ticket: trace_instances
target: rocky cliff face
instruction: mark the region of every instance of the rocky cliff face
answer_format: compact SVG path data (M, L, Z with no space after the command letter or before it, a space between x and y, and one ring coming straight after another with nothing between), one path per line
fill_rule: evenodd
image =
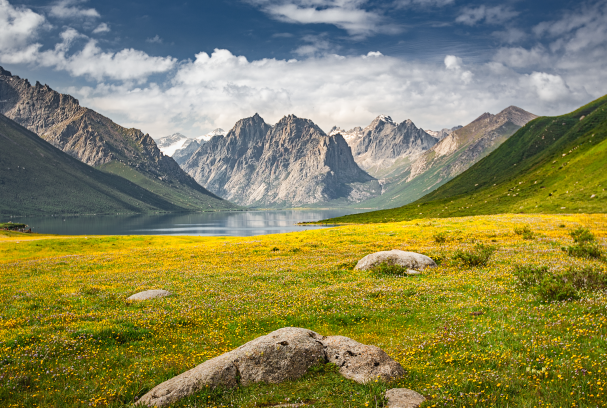
M183 147L177 150L171 157L181 166L199 149L201 145L205 143L205 140L200 141L196 139L188 139L183 145Z
M136 183L146 183L148 189L150 180L160 184L158 188L163 190L164 199L175 199L183 204L187 202L197 208L196 200L217 199L186 174L173 159L163 154L151 137L137 129L128 129L120 126L95 111L80 106L78 100L68 95L61 94L44 85L37 83L33 86L26 80L0 69L0 112L17 123L32 131L53 145L90 166L102 168L106 171L115 173ZM180 187L185 190L177 191Z
M258 115L239 121L225 137L214 137L200 148L184 165L184 169L200 183L219 196L243 205L266 206L301 206L339 200L355 202L379 194L379 184L370 176L359 168L354 161L349 147L341 135L328 136L311 121L290 115L285 117L274 126L270 126Z
M375 177L384 177L395 172L400 172L402 166L406 166L424 152L428 150L437 143L437 139L431 136L421 129L417 128L411 120L407 120L397 125L389 116L380 115L370 125L363 129L355 128L350 131L346 132L344 136L352 150L352 153L357 164ZM342 130L334 127L330 133L335 134Z

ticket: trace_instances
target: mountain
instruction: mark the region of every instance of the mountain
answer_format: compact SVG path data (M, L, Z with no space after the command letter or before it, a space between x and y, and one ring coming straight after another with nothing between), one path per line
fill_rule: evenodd
M391 175L401 173L414 159L437 143L436 139L414 125L411 120L407 120L397 125L389 116L380 115L370 125L363 129L355 128L346 133L344 137L351 149L354 158L357 164L371 175L378 178L385 178ZM337 134L341 129L334 127L329 134Z
M223 130L224 129L218 128L207 134L196 137L196 140L201 144L207 141L208 141L215 136L223 136L227 133Z
M0 114L0 206L0 214L5 215L99 214L134 213L157 211L184 211L184 209L145 189L121 177L98 170L85 164L51 145L37 135Z
M384 193L379 197L360 204L366 207L389 208L410 203L420 198L444 184L469 168L499 146L525 124L538 117L517 107L511 106L496 114L485 113L466 126L456 130L436 144L432 148L420 155L403 172L384 181Z
M450 129L446 128L443 128L443 129L439 131L426 130L424 131L440 141L448 136L455 131L462 128L463 126L459 125L461 126L456 126Z
M193 140L179 133L176 133L171 135L167 136L161 138L156 141L157 145L161 152L168 156L172 157L177 150L184 148L184 146Z
M334 219L328 222L381 222L405 220L417 218L450 217L485 214L518 213L607 213L607 174L604 170L607 166L607 95L571 113L556 117L540 117L528 123L490 154L451 181L415 202L402 207Z
M126 129L116 124L106 117L90 109L80 106L78 100L68 95L61 94L38 82L33 87L26 79L22 79L0 68L0 112L41 137L56 147L87 164L109 173L118 175L145 189L184 210L206 210L235 207L210 193L197 183L181 169L175 161L161 152L152 138L137 129Z
M379 183L356 165L345 139L340 135L328 136L310 120L297 118L293 115L286 116L274 126L269 125L257 114L252 117L240 120L225 137L216 136L201 146L182 167L200 183L217 195L240 204L264 207L312 205L338 201L345 203L359 201L380 193Z
M180 149L176 150L172 157L181 167L198 149L202 144L207 143L203 140L200 141L196 139L188 139L183 145Z

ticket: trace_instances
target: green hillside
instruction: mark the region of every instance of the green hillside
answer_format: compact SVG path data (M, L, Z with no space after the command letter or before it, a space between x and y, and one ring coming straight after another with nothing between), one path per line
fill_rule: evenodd
M607 211L607 174L604 170L607 166L607 95L569 114L556 117L541 117L530 122L518 131L497 149L468 170L444 185L413 203L402 207L331 219L322 222L334 223L384 222L436 217L450 217L485 214L514 213L602 213Z
M51 145L35 134L0 114L0 215L86 214L133 213L160 211L186 211L188 207L178 205L165 199L161 195L144 188L122 177L92 168Z

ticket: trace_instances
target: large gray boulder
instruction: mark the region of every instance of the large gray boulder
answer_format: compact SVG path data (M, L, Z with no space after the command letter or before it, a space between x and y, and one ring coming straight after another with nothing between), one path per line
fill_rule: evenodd
M310 367L319 363L333 362L340 366L340 373L347 378L363 383L379 378L388 381L404 375L404 369L379 348L372 346L367 346L348 338L339 336L325 337L307 329L286 327L258 338L236 349L203 363L196 367L155 387L141 398L137 403L152 407L162 407L167 406L204 388L221 386L228 388L262 382L274 384L302 377Z
M131 301L138 301L145 300L162 297L170 296L171 292L164 290L148 290L146 291L140 292L131 296L126 300Z
M367 255L358 262L355 269L360 270L368 270L385 263L397 265L404 267L413 273L428 268L436 267L437 265L432 259L424 255L418 253L402 251L403 250L392 250L390 251L382 251Z
M280 329L269 334L258 338L230 352L234 358L234 363L238 368L241 378L241 384L245 386L255 383L261 382L277 384L286 380L299 378L304 375L311 366L325 361L324 346L322 342L323 336L306 329L289 327Z
M192 369L157 386L141 398L138 403L153 407L164 407L198 391L207 386L213 388L219 386L230 388L238 386L237 375L240 375L240 384L244 386L259 382L272 383L279 383L286 380L301 378L311 366L325 361L324 345L321 341L324 337L308 329L287 327L277 330L265 336L260 337L232 351L208 361Z
M414 391L403 388L398 389L391 389L387 391L385 395L388 402L388 408L418 408L420 404L426 400L422 395Z
M339 370L340 374L347 378L360 383L365 383L377 380L378 378L384 381L390 381L401 377L406 373L401 365L388 356L384 351L377 347L359 343L349 338L341 336L330 336L323 341L328 362L333 363L340 367Z

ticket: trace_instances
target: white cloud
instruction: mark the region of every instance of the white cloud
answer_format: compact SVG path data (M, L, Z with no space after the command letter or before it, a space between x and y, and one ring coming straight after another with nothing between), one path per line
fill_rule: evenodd
M22 57L18 57L17 54L23 55L34 52L41 46L31 43L38 38L40 30L50 27L43 15L36 13L29 9L22 7L15 7L9 4L7 0L0 0L0 54L0 61L7 61L8 56L18 61Z
M96 18L100 17L99 13L93 8L87 9L79 7L78 4L86 2L86 0L61 0L56 3L50 7L49 15L53 17L65 19L76 18Z
M318 56L336 52L339 48L331 43L328 39L326 35L307 35L302 37L302 40L308 44L306 44L301 46L294 50L293 52L299 56L310 57Z
M501 6L489 7L482 5L476 8L465 7L456 19L456 22L472 26L483 22L487 24L502 24L517 16L519 13L506 6Z
M517 105L536 114L562 114L607 91L607 73L602 73L603 84L589 94L583 87L572 87L567 76L537 70L531 73L519 73L502 63L468 64L458 56L446 56L442 64L412 62L375 53L359 56L341 56L329 54L301 60L262 59L252 61L225 50L216 50L211 55L204 53L197 54L195 60L180 64L170 83L139 86L124 84L119 86L105 85L77 91L82 103L118 119L120 124L141 128L157 137L180 131L187 134L201 134L218 127L230 129L238 119L258 113L270 124L276 123L282 116L292 113L312 120L326 130L335 125L348 128L366 125L379 114L387 114L400 121L410 118L419 126L426 128L440 128L468 123L485 110L496 113L510 105Z
M111 31L109 27L106 23L102 23L98 25L92 32L94 34L102 33Z
M558 100L570 96L571 92L563 79L557 75L553 75L542 72L534 72L522 81L528 83L535 88L540 99L543 101L553 102Z
M152 38L148 38L147 37L146 42L153 43L157 43L159 44L163 42L163 40L158 36L160 35L157 35Z
M505 30L492 33L492 35L500 40L505 43L511 44L519 42L527 37L526 33L518 28L510 27Z
M290 23L305 24L331 24L345 30L351 35L357 37L364 37L378 33L395 33L401 31L398 27L387 22L386 18L378 12L366 10L363 6L368 0L244 0L256 6L276 20Z
M429 7L440 7L452 4L456 1L454 0L395 0L394 5L398 8L406 8L414 6Z

